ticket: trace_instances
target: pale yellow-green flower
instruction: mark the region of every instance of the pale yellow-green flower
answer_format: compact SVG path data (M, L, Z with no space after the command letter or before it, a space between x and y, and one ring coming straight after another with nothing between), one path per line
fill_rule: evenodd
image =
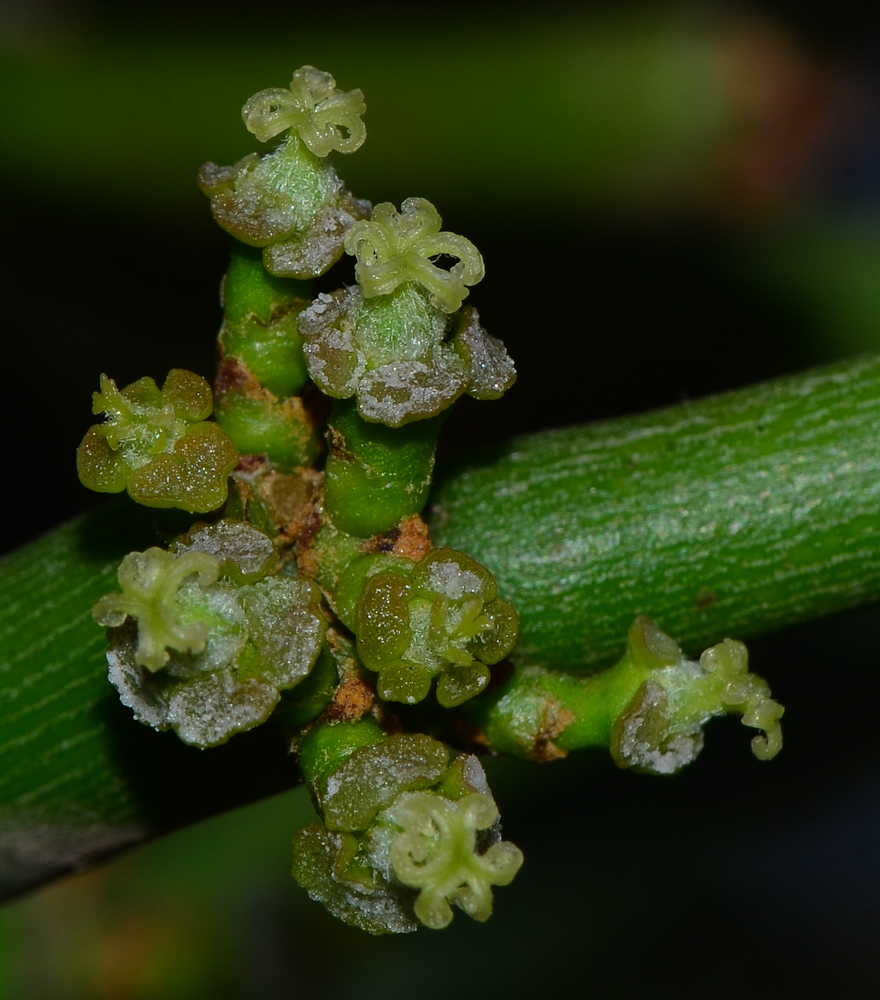
M485 273L482 257L472 242L451 232L441 232L441 217L431 203L421 198L409 198L403 202L399 214L391 203L382 203L375 207L370 221L362 220L351 226L345 237L345 252L357 257L356 277L366 298L388 294L405 282L415 281L430 292L433 305L448 314L457 311L468 292L468 287L479 282ZM449 272L436 265L431 258L445 255L458 259Z
M355 152L366 139L366 129L360 116L366 111L363 93L358 89L347 92L338 91L333 75L305 65L295 72L289 88L272 88L261 91L249 99L242 111L244 122L249 131L261 141L266 142L285 131L293 128L312 153L325 158L333 149L343 153Z
M188 576L197 575L199 586L206 587L218 579L220 562L206 552L192 550L177 556L157 546L144 551L127 554L117 572L122 593L104 595L93 608L93 616L99 624L114 627L122 625L128 616L138 622L137 663L153 672L162 668L169 659L169 650L196 654L204 649L208 635L208 625L201 621L181 621L181 609L177 600L179 590Z
M441 929L452 921L452 902L477 921L485 921L492 913L492 885L508 885L520 868L523 858L521 851L512 843L505 841L495 842L484 854L477 853L477 832L491 828L498 816L497 808L489 795L473 792L454 802L431 792L418 792L402 797L393 809L393 821L402 828L391 845L390 856L395 875L406 886L420 890L414 909L419 920L430 928Z

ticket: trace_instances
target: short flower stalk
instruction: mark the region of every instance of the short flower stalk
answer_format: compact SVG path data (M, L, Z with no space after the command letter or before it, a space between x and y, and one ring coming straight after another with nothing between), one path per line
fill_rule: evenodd
M676 643L643 615L630 628L626 651L616 665L602 672L585 677L528 666L518 667L510 680L470 707L469 717L479 725L483 740L495 750L531 759L546 760L562 757L575 750L608 747L618 766L655 774L672 774L694 760L703 746L703 726L712 718L727 714L741 715L743 724L762 731L752 739L752 750L759 760L771 759L782 747L781 725L782 706L772 700L766 680L748 671L748 653L742 643L729 639L704 651L698 662L687 659Z

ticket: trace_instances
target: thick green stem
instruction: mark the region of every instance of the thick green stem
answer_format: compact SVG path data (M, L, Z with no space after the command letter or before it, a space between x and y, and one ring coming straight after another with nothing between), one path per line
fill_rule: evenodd
M880 357L874 357L652 414L525 438L445 475L437 492L436 541L464 547L495 573L501 594L516 603L522 618L522 647L536 664L568 667L609 661L619 655L635 614L647 613L690 652L730 634L738 638L876 599L880 594ZM0 718L0 884L6 894L16 893L130 843L287 786L297 779L278 731L266 725L206 754L133 722L106 680L103 633L88 614L99 597L115 589L115 572L125 553L154 544L153 517L123 499L45 536L0 562Z
M358 415L353 399L334 400L329 420L330 453L327 460L325 490L327 509L336 527L350 535L364 537L389 530L403 518L421 511L428 497L437 438L445 414L407 424L399 429L368 422Z
M270 460L289 468L313 463L322 448L311 417L298 397L308 380L297 323L298 314L310 300L310 283L272 276L263 268L261 251L233 240L230 264L223 285L224 320L219 337L221 361L215 385L215 418L243 454L266 454Z
M495 451L440 472L434 494L433 539L439 544L464 548L495 575L500 594L517 606L521 620L520 647L523 659L545 667L575 669L605 664L618 656L629 625L638 614L647 614L690 653L726 636L742 638L875 600L880 594L880 359L873 356L652 413L516 439Z

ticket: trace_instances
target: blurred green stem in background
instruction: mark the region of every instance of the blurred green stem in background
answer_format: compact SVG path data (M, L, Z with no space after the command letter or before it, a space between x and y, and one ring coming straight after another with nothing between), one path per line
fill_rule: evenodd
M625 201L636 208L678 198L702 167L709 149L730 123L729 95L723 94L716 22L694 12L645 9L624 15L562 17L546 22L528 16L470 17L466 30L453 18L431 20L428 43L417 14L394 26L359 18L356 26L298 16L296 32L250 30L245 22L226 34L216 23L154 34L141 24L136 32L55 39L55 45L5 52L0 59L0 88L7 97L0 110L5 152L0 177L41 197L144 216L204 215L191 177L209 149L218 162L231 162L245 151L241 130L227 113L268 79L286 82L290 66L304 63L332 67L344 89L356 81L369 96L367 118L371 137L355 162L344 164L349 189L374 192L374 200L409 196L413 176L434 201L467 200L502 214L536 215L565 204L571 211Z

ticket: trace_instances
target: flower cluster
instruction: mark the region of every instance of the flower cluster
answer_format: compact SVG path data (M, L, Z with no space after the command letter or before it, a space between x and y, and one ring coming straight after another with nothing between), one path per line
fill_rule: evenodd
M575 675L513 660L520 622L489 569L459 550L434 547L423 514L431 484L437 436L447 408L466 392L477 399L497 399L514 383L516 371L502 343L487 334L465 299L484 274L483 259L471 241L444 230L436 208L420 197L372 208L346 191L328 158L332 151L351 154L365 141L363 94L339 91L332 76L307 65L295 72L289 88L261 90L242 109L245 126L259 140L276 144L224 168L208 162L198 178L215 218L235 240L224 285L219 367L214 388L194 373L173 369L160 390L148 377L120 389L104 375L92 409L106 418L88 430L77 455L80 478L89 488L206 516L183 530L178 515L155 518L163 545L128 554L117 571L120 590L97 601L93 617L108 629L110 679L137 720L200 748L213 747L270 719L298 760L321 820L293 836L293 875L309 894L346 922L375 934L447 926L456 907L479 921L490 917L494 887L509 884L523 861L519 849L501 838L498 813L475 747L545 761L584 747L608 747L619 766L667 775L692 760L702 745L702 727L711 717L732 712L763 733L752 740L756 756L770 758L781 748L781 711L764 680L749 672L745 646L728 639L692 661L645 616L633 623L626 652L614 667L593 675ZM355 257L356 286L315 295L307 281L325 273L345 252Z
M105 413L106 421L90 427L77 451L77 469L84 486L99 492L117 493L126 490L132 498L145 505L155 507L177 507L190 512L206 512L218 508L227 498L227 479L240 458L235 445L217 424L207 421L213 410L212 392L206 380L182 368L171 370L160 391L152 378L143 378L119 390L113 380L102 374L99 391L93 395L93 414Z

